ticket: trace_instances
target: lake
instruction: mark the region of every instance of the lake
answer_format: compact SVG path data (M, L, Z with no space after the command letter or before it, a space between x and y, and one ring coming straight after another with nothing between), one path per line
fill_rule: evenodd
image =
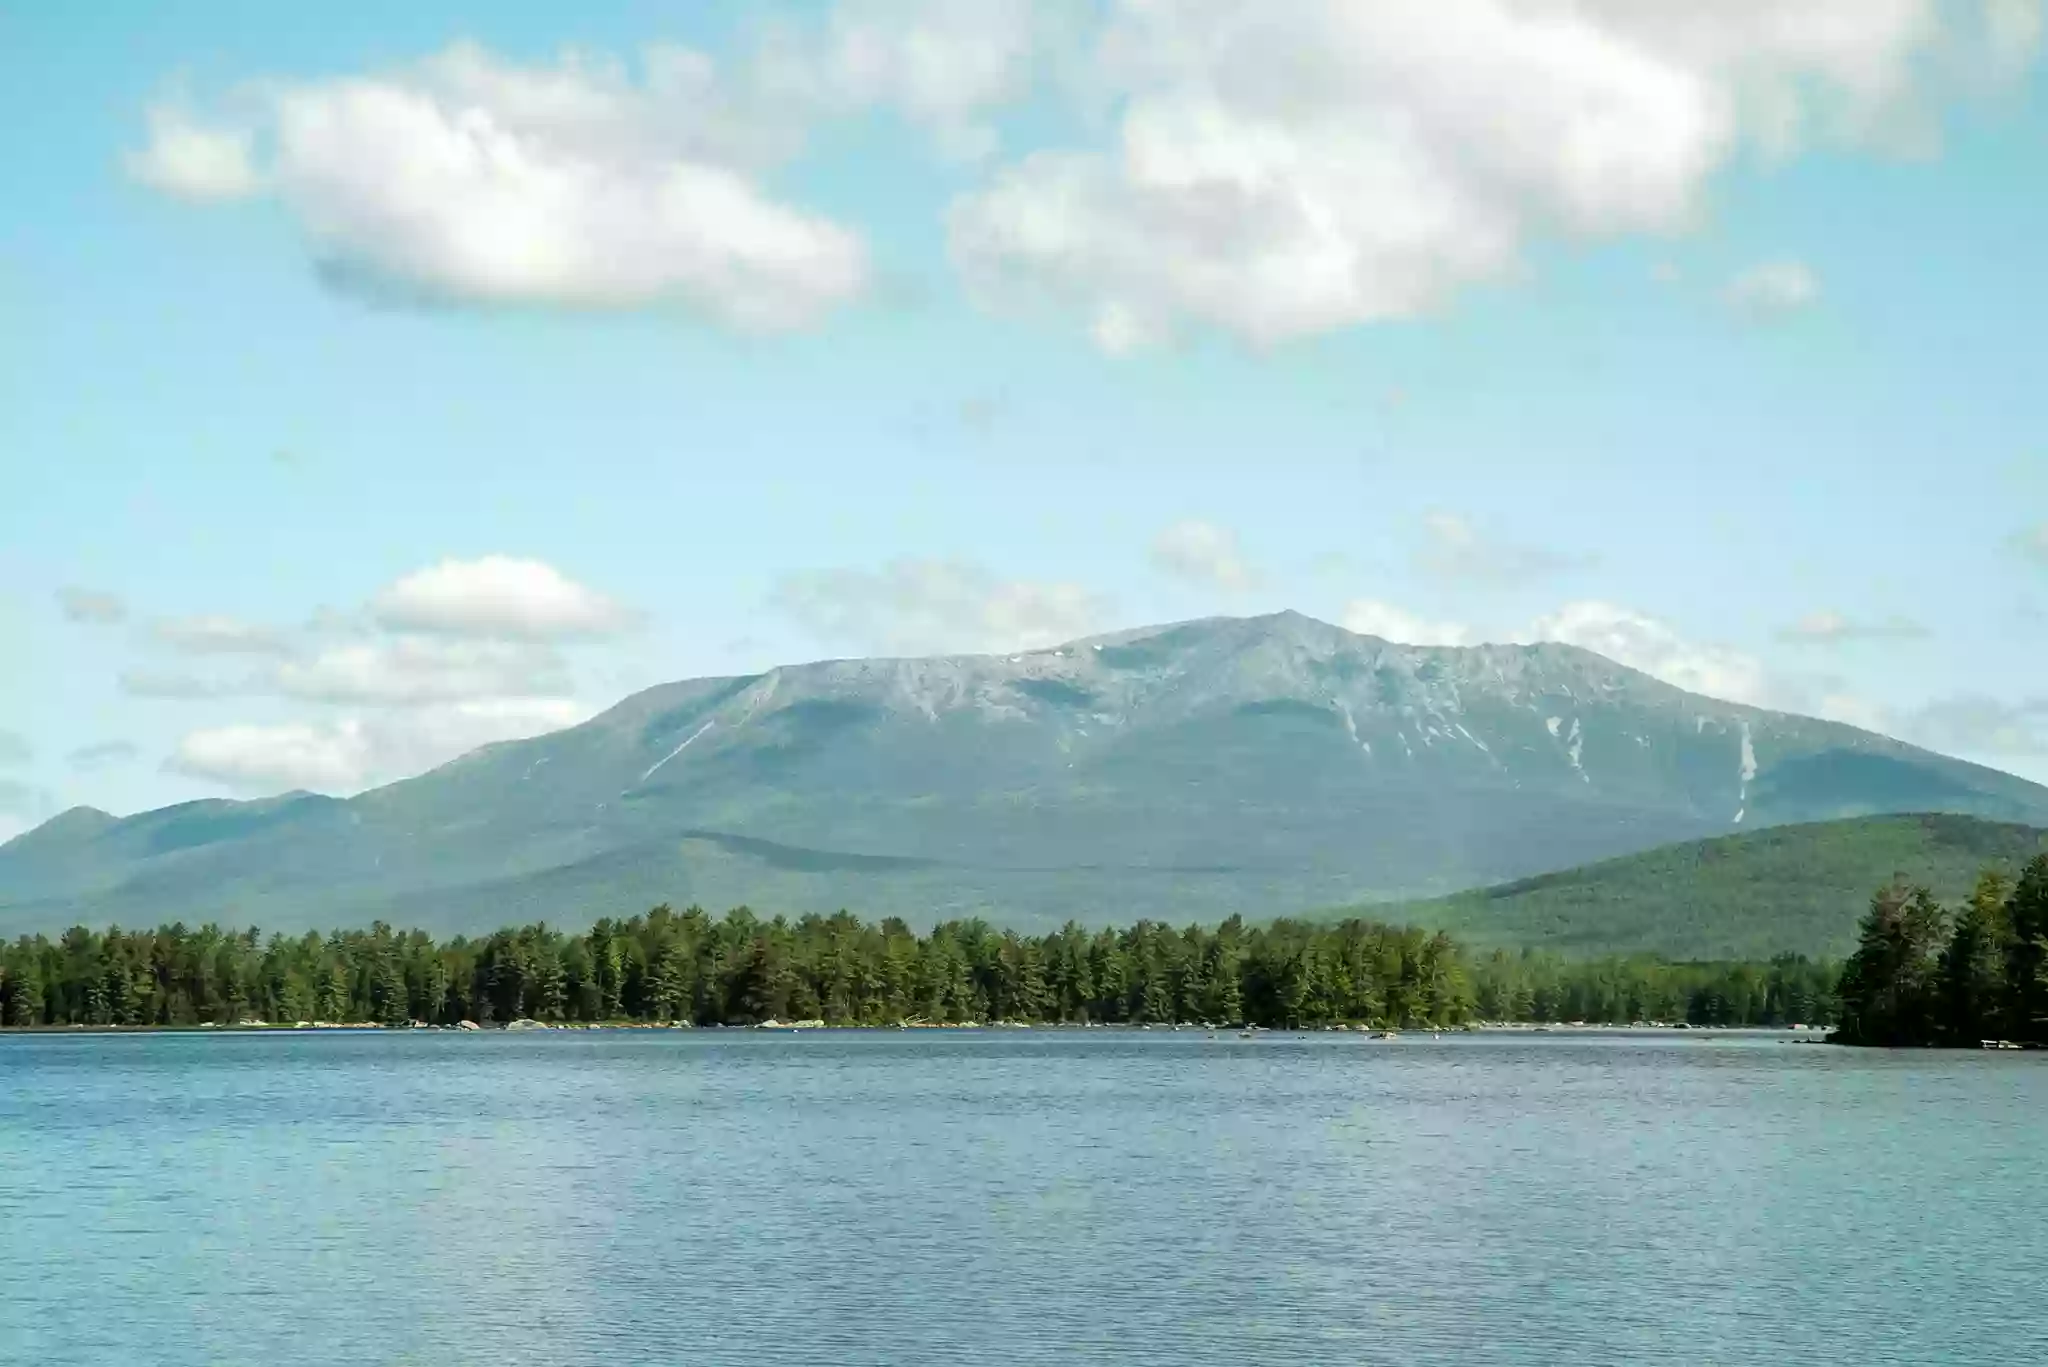
M43 1364L646 1364L1983 1363L2038 1361L2048 1316L2048 1055L1864 1053L1745 1035L1234 1036L1189 1032L698 1032L44 1036L0 1037L0 1361Z

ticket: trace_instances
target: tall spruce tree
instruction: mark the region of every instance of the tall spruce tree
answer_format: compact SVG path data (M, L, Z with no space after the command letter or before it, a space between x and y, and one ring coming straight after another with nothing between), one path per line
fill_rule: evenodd
M1937 958L1945 926L1945 912L1926 887L1908 887L1897 879L1875 894L1860 927L1858 948L1843 969L1839 990L1842 1010L1840 1034L1849 1043L1889 1046L1933 1044L1937 1035Z
M2012 936L2007 905L2009 882L1996 871L1985 871L1958 915L1939 968L1940 1028L1943 1041L1967 1047L2002 1032L2008 1021L2006 974Z
M2048 1043L2048 855L2040 855L2027 864L2006 904L2009 935L2006 958L2007 1031L2012 1039L2032 1043Z

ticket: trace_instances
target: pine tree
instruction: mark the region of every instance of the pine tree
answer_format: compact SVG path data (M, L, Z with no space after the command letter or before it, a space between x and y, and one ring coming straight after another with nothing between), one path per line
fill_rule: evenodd
M1203 1014L1210 1020L1223 1025L1241 1025L1246 1019L1242 993L1240 964L1235 956L1225 947L1226 943L1220 939L1210 946L1209 995Z
M654 1020L668 1022L686 1018L688 1004L691 1000L690 957L681 943L670 939L658 949L650 965L648 977L649 1006Z
M371 1009L373 1017L377 1022L389 1026L407 1025L412 1019L408 991L402 965L396 949L388 946L379 954L372 972Z
M1891 1046L1922 1045L1934 1042L1937 1033L1936 952L1944 927L1945 913L1926 888L1910 888L1896 880L1875 895L1860 928L1859 947L1843 970L1839 992L1842 1004L1841 1036L1850 1043Z
M42 1024L44 1019L44 996L40 967L33 952L25 947L11 963L5 975L6 985L4 1023L9 1027L24 1028Z
M2009 929L2005 978L2008 1032L2012 1039L2032 1043L2048 1043L2048 854L2035 857L2024 869L2006 904L2006 916Z
M1939 967L1940 1025L1944 1041L1963 1046L1974 1045L2004 1028L2008 1014L2005 975L2012 936L2006 903L2009 884L2000 874L1989 870L1982 875L1956 921Z

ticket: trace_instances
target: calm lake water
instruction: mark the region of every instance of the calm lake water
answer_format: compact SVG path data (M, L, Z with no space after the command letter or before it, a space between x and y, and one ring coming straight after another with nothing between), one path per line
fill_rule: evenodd
M1739 1036L1258 1037L1080 1032L809 1034L675 1033L0 1037L0 1361L46 1364L675 1364L2016 1363L2042 1360L2048 1324L2048 1056L1869 1054Z

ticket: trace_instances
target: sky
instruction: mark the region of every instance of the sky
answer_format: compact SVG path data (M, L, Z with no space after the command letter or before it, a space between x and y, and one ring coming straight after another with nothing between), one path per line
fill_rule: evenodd
M2037 333L2048 314L2048 111L2039 0L1730 0L1711 6L1643 0L837 0L776 4L362 0L345 7L113 0L0 11L0 839L80 803L124 813L197 797L356 791L428 769L476 745L574 723L653 683L824 657L1013 649L1159 621L1291 609L1400 642L1572 641L1701 693L1836 718L2048 782L2048 400Z

